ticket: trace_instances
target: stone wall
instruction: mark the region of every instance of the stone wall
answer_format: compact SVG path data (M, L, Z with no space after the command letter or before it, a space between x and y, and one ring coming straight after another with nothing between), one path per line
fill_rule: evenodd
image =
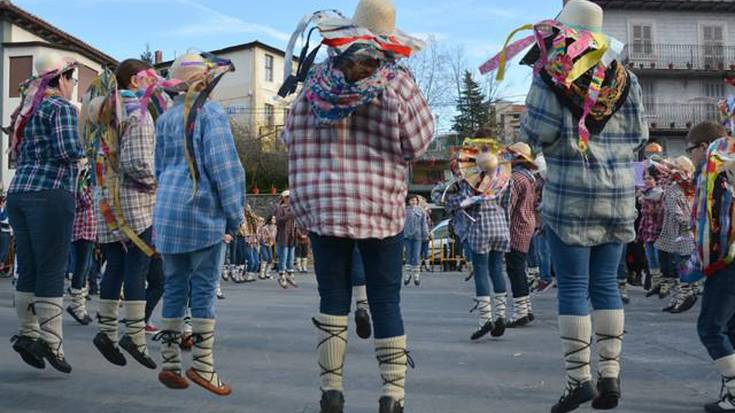
M261 194L257 195L253 194L247 194L246 199L247 203L249 203L253 209L260 216L266 219L274 213L278 201L281 195Z

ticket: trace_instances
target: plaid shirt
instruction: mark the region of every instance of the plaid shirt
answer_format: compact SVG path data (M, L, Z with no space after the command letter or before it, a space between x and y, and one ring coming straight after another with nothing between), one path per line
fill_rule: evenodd
M153 209L156 202L156 183L154 163L155 133L152 117L148 114L145 120L141 123L138 111L128 117L120 142L119 155L119 171L121 175L120 198L122 212L125 222L136 234L141 234L153 225ZM110 243L128 240L121 232L117 234L110 232L99 208L102 193L97 191L96 211L98 230L98 239L100 243ZM113 207L112 194L107 194L107 202Z
M385 89L382 94L347 118L331 124L321 124L313 114L304 93L297 98L286 122L283 139L289 150L289 173L292 205L298 222L310 231L320 235L360 239L376 238L381 239L397 235L404 227L408 163L425 152L433 136L434 130L433 116L423 96L409 73L400 69L397 76Z
M660 187L645 190L639 197L641 205L641 218L639 222L638 233L638 240L645 242L655 242L660 235L663 223L663 216L662 191Z
M200 177L197 194L193 197L193 185L184 151L183 97L175 99L175 105L158 119L156 127L155 164L158 181L157 200L154 211L154 226L157 250L163 254L177 254L193 252L223 242L225 233L235 234L244 219L245 193L245 175L234 142L227 115L219 105L209 101L199 111L194 131L194 150Z
M468 207L464 211L475 220L466 219L468 227L461 241L467 241L474 253L485 254L491 251L504 252L510 252L510 236L507 211L509 207L511 196L511 190L507 188L499 200L488 200L476 205ZM461 181L459 191L447 197L446 208L455 215L464 214L460 205L464 200L476 195L474 191L465 181Z
M84 156L80 143L77 109L68 101L60 97L52 96L45 98L24 129L24 137L20 147L15 173L7 193L32 192L60 189L75 193L75 183L77 172L77 161Z
M536 216L535 207L536 201L535 180L531 172L526 168L522 166L513 167L512 179L511 183L512 187L512 193L509 211L511 225L510 230L511 249L518 252L527 253L529 249L531 240L535 232L536 226Z
M404 236L406 239L417 240L421 240L428 239L429 227L425 211L419 207L408 207L406 210L406 217L404 227Z
M267 224L262 226L258 230L258 237L261 243L266 246L271 247L275 244L275 241L277 233L277 228L275 224Z
M654 246L659 250L666 252L683 256L687 256L691 255L695 248L694 237L691 226L691 207L690 203L678 184L672 183L664 191L662 200L664 208L663 225L659 237Z
M542 149L547 163L547 173L543 196L542 215L545 224L558 235L565 244L580 246L593 246L611 242L626 243L635 239L635 186L633 164L638 148L648 140L648 129L645 119L640 87L636 76L630 73L630 91L627 99L606 125L601 134L590 136L590 145L586 161L577 148L579 119L573 116L572 112L561 105L557 97L539 77L535 77L526 101L527 113L521 123L521 137L535 147Z
M73 225L72 242L80 240L92 241L96 241L97 237L97 229L96 220L94 212L94 206L92 190L92 186L88 186L82 191L77 192L77 200L75 217Z

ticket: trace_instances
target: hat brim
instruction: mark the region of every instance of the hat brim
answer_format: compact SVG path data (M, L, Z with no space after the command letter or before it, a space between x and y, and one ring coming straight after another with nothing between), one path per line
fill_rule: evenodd
M477 155L481 152L483 145L478 145L479 141L485 141L477 139L472 140L473 144L465 144L459 151L457 162L460 177L466 181L475 191L489 197L495 197L500 195L507 186L510 180L512 173L512 168L511 161L507 156L507 152L502 150L499 146L486 146L491 152L499 157L500 161L495 171L489 173L481 169L476 162Z
M507 152L520 159L518 159L528 164L528 166L534 169L538 169L538 167L535 163L535 162L536 161L522 153L509 148L507 148Z

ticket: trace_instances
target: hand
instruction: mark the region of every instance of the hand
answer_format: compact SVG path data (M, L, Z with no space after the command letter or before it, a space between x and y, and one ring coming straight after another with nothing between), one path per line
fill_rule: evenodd
M224 242L225 244L229 244L233 241L233 237L229 234L225 234L224 237Z
M467 208L471 206L473 206L482 202L485 200L485 197L478 195L470 197L464 200L460 205L461 208Z

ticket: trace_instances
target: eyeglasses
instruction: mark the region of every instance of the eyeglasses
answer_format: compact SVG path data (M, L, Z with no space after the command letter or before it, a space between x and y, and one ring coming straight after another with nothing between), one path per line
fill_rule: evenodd
M701 147L703 145L701 144L696 144L698 145L691 146L686 148L685 151L688 154L690 154L695 150Z

